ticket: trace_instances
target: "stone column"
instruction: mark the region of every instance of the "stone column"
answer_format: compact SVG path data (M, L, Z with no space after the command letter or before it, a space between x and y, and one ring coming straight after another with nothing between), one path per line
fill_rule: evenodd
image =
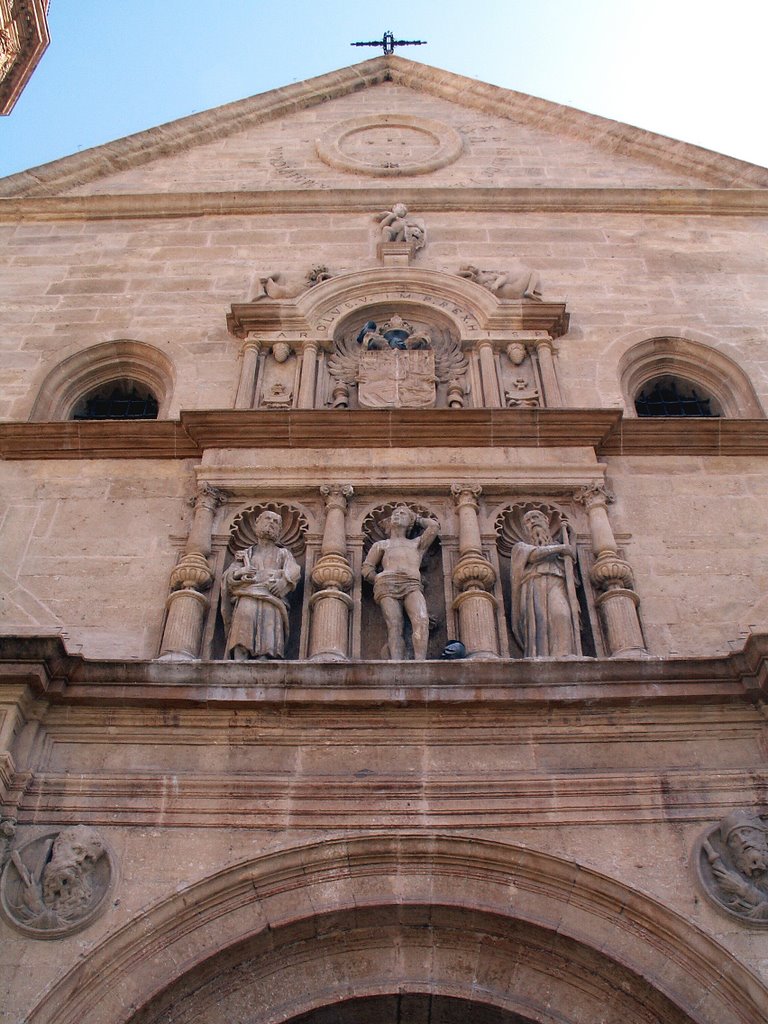
M319 344L317 340L308 340L303 343L300 383L297 408L310 409L314 407L314 401L316 381L316 367Z
M620 556L607 512L607 504L614 501L614 496L601 484L593 484L580 489L573 497L586 508L589 520L593 552L596 559L589 575L595 588L603 592L596 597L596 604L600 613L607 645L611 657L642 657L647 655L638 615L639 598L631 588L632 572L630 565Z
M481 380L484 400L484 408L500 408L502 405L500 397L500 391L493 346L488 338L477 341L477 348L479 356Z
M550 408L558 408L564 406L554 363L552 337L545 331L528 332L513 332L512 342L525 344L529 350L536 353L543 392L543 406Z
M348 624L352 600L346 592L351 588L353 580L352 570L347 558L346 521L347 502L353 496L353 488L348 485L323 485L320 490L325 499L326 515L320 555L311 572L312 581L318 589L311 597L309 603L311 617L309 648L309 661L343 661L348 659Z
M500 658L496 623L497 601L490 592L496 582L496 571L483 554L477 511L477 498L481 492L481 487L476 484L453 483L450 489L456 505L459 522L459 548L460 558L453 570L453 583L460 592L452 604L459 617L459 638L465 646L469 659L486 660Z
M172 571L170 579L171 591L166 603L167 615L160 653L160 660L198 660L204 617L209 601L203 592L210 587L213 577L208 561L211 548L211 533L216 510L222 499L222 493L208 484L201 484L195 502L194 518L183 556Z
M256 374L261 346L261 342L256 338L249 336L242 347L242 357L239 381L235 401L235 409L253 409Z

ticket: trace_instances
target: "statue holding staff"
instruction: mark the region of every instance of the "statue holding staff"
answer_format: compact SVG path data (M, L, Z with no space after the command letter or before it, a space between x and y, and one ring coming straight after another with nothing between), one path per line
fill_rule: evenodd
M531 509L521 519L529 540L514 544L511 555L512 632L525 658L559 658L581 656L578 601L576 597L574 567L577 552L568 535L567 527L563 523L563 539L561 543L553 542L548 515L540 509Z

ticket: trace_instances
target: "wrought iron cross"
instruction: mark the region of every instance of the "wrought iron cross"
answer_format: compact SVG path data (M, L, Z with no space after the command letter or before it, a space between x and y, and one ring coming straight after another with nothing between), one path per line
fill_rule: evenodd
M411 45L426 45L426 41L416 40L395 40L392 31L385 31L382 39L377 41L354 42L349 45L360 47L365 46L382 47L384 55L391 55L394 51L395 47Z

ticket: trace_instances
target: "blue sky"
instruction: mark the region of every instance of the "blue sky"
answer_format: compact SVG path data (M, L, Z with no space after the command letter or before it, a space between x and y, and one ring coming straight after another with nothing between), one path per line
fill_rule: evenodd
M765 41L768 36L768 3L742 0L729 20L725 6L701 0L643 0L497 0L390 0L386 3L290 0L204 0L52 0L50 13L51 45L11 115L0 119L0 177L199 111L354 63L378 52L351 48L352 40L379 38L386 28L401 37L426 39L429 45L402 51L402 56L622 121L768 166Z

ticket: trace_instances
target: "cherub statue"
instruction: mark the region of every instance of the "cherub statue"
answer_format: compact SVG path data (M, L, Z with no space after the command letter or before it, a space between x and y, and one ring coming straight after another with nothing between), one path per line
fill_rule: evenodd
M380 222L380 236L382 242L406 242L411 244L416 250L424 248L426 244L426 228L423 221L410 217L407 206L402 203L395 203L391 211L385 211L377 215L375 219Z

